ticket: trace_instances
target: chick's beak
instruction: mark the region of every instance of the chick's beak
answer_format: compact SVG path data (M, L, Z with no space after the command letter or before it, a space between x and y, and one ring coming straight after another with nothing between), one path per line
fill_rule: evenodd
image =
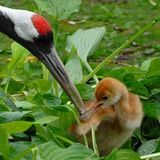
M93 100L93 101L89 106L88 108L87 106L87 110L84 115L85 116L89 117L88 118L88 119L97 112L101 107L104 103L105 102L99 101L96 99L97 100ZM81 120L85 120L83 121L88 120L84 118L83 119L83 115L81 115Z
M75 86L71 80L69 78L66 72L63 64L58 56L55 48L53 47L51 51L52 52L48 54L42 53L43 55L43 59L41 59L41 60L49 70L50 72L53 76L58 82L64 90L70 99L77 108L80 114L81 115L85 115L85 110L83 102Z

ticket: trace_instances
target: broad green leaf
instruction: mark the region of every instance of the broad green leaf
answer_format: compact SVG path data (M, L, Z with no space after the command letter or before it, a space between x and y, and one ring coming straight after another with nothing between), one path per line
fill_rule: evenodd
M152 58L147 60L142 63L141 69L145 71L147 71L147 77L151 77L160 75L160 68L159 70L160 66L160 58L159 57L157 58Z
M21 153L19 153L19 155L13 160L20 160L26 156L26 155L31 154L33 147L32 145L31 147L30 147Z
M11 46L12 56L12 58L10 62L7 67L7 69L9 73L15 68L18 63L23 63L27 55L29 55L29 51L27 50L19 44L17 42L13 42Z
M133 74L130 73L128 74L124 77L124 80L126 84L131 90L133 92L137 94L144 95L144 96L148 96L148 91L146 87L140 82L135 78Z
M16 101L15 103L18 108L29 109L31 109L33 106L33 104L29 102L25 101Z
M29 113L29 111L25 111L23 112L0 112L0 119L0 123L13 121L21 119L23 116ZM2 122L1 120L2 118L3 120Z
M30 88L34 88L35 89L39 92L45 93L49 91L51 88L51 82L49 80L39 79L35 79L37 80L30 81L29 84L27 84Z
M138 153L141 155L147 155L152 153L155 152L158 146L158 142L155 140L151 140L147 141L141 145L138 149Z
M32 160L32 149L34 146L34 142L32 141L33 142L27 141L21 141L17 142L10 142L10 147L11 145L10 149L11 148L10 152L10 156L11 160Z
M151 77L155 76L160 75L160 58L157 58L153 60L150 65L147 75L147 77Z
M16 112L17 109L15 104L11 98L12 97L8 97L10 96L5 93L1 92L0 93L0 99L4 101L3 102L7 105L8 109L6 110L12 109L10 110L15 110Z
M2 154L4 158L4 160L9 160L9 149L8 138L8 134L5 127L1 126L0 127L0 151Z
M77 84L78 83L82 80L83 76L82 68L80 60L77 56L74 55L68 62L67 60L66 66L65 64L66 69L68 72L69 76L73 82Z
M76 143L67 148L61 148L53 142L48 142L44 144L43 144L39 147L40 149L41 158L47 160L53 160L51 159L58 160L88 160L98 160L94 154L92 150L86 148L81 144Z
M150 116L145 116L143 120L143 123L141 125L141 133L143 140L142 142L145 142L143 137L144 137L149 140L149 139L153 138L151 139L155 138L153 139L159 138L160 134L159 122L156 118L148 117Z
M90 99L94 98L94 89L90 86L92 85L84 84L77 84L76 87L81 96L84 101L88 100L92 100ZM61 97L64 102L67 103L68 99L69 101L67 94L66 96L65 92L63 92Z
M155 77L151 77L144 79L141 81L143 84L144 85L149 89L152 90L158 88L160 88L160 82L159 84L160 80L160 76L153 76Z
M57 105L50 108L52 109L59 112L68 112L69 110L68 106L66 105Z
M68 37L68 40L66 50L70 52L74 49L78 50L77 51L77 54L78 56L81 60L83 64L87 69L89 72L89 73L93 71L90 65L88 64L87 59L88 56L93 53L96 48L102 39L106 31L105 27L99 27L95 28L84 30L81 29L76 32L71 36ZM98 79L95 74L94 77L93 77L96 83L98 82Z
M12 58L10 62L7 66L4 71L6 72L6 78L4 78L2 83L6 85L5 88L5 92L7 93L8 88L10 79L12 75L14 70L18 64L22 64L21 65L23 64L26 57L29 53L29 51L27 50L19 44L15 42L13 42L11 46L12 56Z
M105 77L113 77L122 81L124 77L128 74L128 71L121 68L116 68L111 70L110 68L102 68L99 72L98 70L98 75L102 77L102 78Z
M106 31L105 27L99 27L95 28L84 30L81 29L76 32L72 35L68 37L68 46L66 48L67 51L71 52L74 47L77 51L77 53L80 58L83 62L88 60L87 59L88 55L89 55L94 52L94 51L102 39Z
M35 0L36 3L40 10L45 11L51 15L53 15L56 19L60 19L60 20L68 18L71 14L78 11L80 7L81 3L81 0L44 0L46 1L42 0Z
M32 122L24 121L14 121L16 122L12 122L4 123L0 124L0 127L4 127L7 133L11 134L15 133L24 132L25 131L32 126Z
M117 149L114 149L107 157L106 156L104 160L116 160L116 153Z
M89 100L93 98L94 96L94 90L90 85L86 84L80 84L76 85L76 86L83 100Z
M47 106L51 106L58 105L61 103L61 99L57 97L50 93L46 93L48 94L44 94L43 97L44 104Z
M151 63L155 58L151 58L146 60L141 64L141 70L146 71L148 71Z
M47 141L54 141L55 140L56 143L56 140L54 138L54 136L51 132L48 127L44 127L40 125L36 125L35 124L36 128L37 135Z
M144 78L146 75L146 71L144 71L139 67L132 65L126 66L128 65L120 67L120 69L124 69L127 73L127 71L133 74L135 74L133 75L137 78L136 79ZM119 76L118 74L117 76Z
M125 149L121 149L116 151L115 151L111 153L108 157L105 158L105 160L141 160L137 153L134 152L130 150Z
M143 102L145 114L146 115L150 117L157 118L158 115L159 117L160 113L160 103L156 102L152 102L147 101Z
M47 117L42 118L35 121L34 124L47 124L58 119L58 117L51 116L47 116Z

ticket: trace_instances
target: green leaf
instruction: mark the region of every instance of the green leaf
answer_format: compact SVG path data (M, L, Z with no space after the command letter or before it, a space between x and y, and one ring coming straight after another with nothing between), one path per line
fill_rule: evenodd
M54 106L50 109L52 109L59 112L68 112L69 111L69 107L66 105L57 105L55 106Z
M141 155L147 155L155 152L158 146L158 142L155 140L151 140L144 142L138 149L138 153Z
M160 68L159 70L160 66L160 58L154 58L147 60L142 63L141 69L147 71L147 77L151 77L160 75Z
M102 39L106 31L105 27L99 27L95 28L84 30L81 29L76 32L71 36L68 37L68 46L66 48L67 51L71 52L74 47L77 51L77 54L82 61L82 62L87 61L87 59L88 55L89 55L94 52L94 51Z
M16 122L11 122L0 124L0 127L4 127L7 133L11 134L16 133L23 132L27 130L27 129L31 127L32 123L33 122L23 121L14 121Z
M94 90L90 85L86 84L80 84L76 85L76 86L83 100L89 100L93 98L94 96Z
M26 109L31 109L33 106L33 104L29 102L25 101L17 101L16 102L15 101L16 107Z
M53 15L56 19L60 19L60 20L68 18L71 14L78 11L80 7L81 3L81 0L64 0L66 1L62 0L35 0L36 3L40 10L45 11L51 15Z
M160 80L160 76L153 76L155 77L151 77L144 79L140 82L144 83L142 84L145 85L148 89L152 90L156 88L160 88L160 82L159 84Z
M137 94L144 95L144 96L148 96L148 91L146 87L140 82L135 78L133 74L130 73L128 74L124 77L124 80L127 85L131 90L133 92Z
M54 141L54 136L51 132L48 127L44 127L41 125L36 125L35 124L36 128L37 135L46 141Z
M12 56L12 58L10 62L7 67L7 71L10 73L16 66L18 63L24 63L24 61L27 55L29 55L29 51L16 42L13 42L11 46Z
M87 59L88 56L93 53L96 48L102 39L106 31L105 27L98 27L96 28L95 28L84 30L81 29L76 32L71 36L68 37L68 44L66 48L66 50L70 52L74 49L78 50L77 51L77 54L78 56L81 60L83 64L87 69L89 72L89 73L93 71L90 65L88 64ZM95 76L93 77L96 83L98 82L98 78Z
M10 142L10 147L11 145L10 149L11 148L10 152L10 156L11 160L31 160L32 158L32 149L34 145L34 142L26 141L20 141L18 142Z
M16 112L17 108L15 104L9 95L5 94L7 93L0 92L0 97L2 101L3 99L3 101L11 110L15 110Z
M75 83L77 84L78 83L82 80L83 76L82 68L80 60L77 56L74 55L69 61L68 60L65 66L67 71L68 71L70 79Z
M59 105L61 103L61 99L57 97L50 93L46 93L48 94L44 94L43 97L44 103L46 106L50 106Z
M0 123L13 121L21 119L23 116L29 113L29 111L25 111L23 112L0 112L0 119ZM3 120L2 122L1 120L2 118Z
M49 80L39 79L35 79L37 80L30 81L29 84L27 84L30 88L34 88L35 89L39 92L44 93L48 92L51 88L51 82Z
M8 138L8 134L5 127L1 126L0 127L0 150L4 158L4 160L9 160L9 149Z
M160 134L160 132L159 121L155 118L153 118L145 116L143 120L143 122L141 126L141 134L143 137L141 138L143 138L142 142L144 142L144 138L150 140L148 139L152 139L155 138L153 139L159 138Z
M41 158L47 160L52 160L50 159L59 160L86 160L84 159L93 160L97 160L96 156L94 155L93 151L90 151L92 150L86 148L81 144L76 143L67 148L61 148L53 142L48 142L46 143L41 145L40 148Z
M145 114L146 115L150 117L157 118L158 115L159 117L160 113L160 103L145 101L143 102Z
M4 78L2 83L5 84L5 92L7 93L8 88L10 80L14 70L18 64L24 65L23 64L24 62L26 57L29 53L30 52L19 44L15 42L13 42L11 46L12 56L12 58L10 62L7 66L4 71L5 71L6 75L6 78Z
M107 157L106 156L104 160L116 160L116 153L117 149L114 149Z
M148 59L144 61L143 62L141 65L141 70L146 71L148 71L151 63L155 58L152 58Z
M106 160L141 160L137 153L134 152L130 150L125 149L121 149L119 150L113 151L109 156L104 159Z
M34 124L47 124L58 119L58 117L51 116L47 116L47 117L42 118L35 121Z
M20 160L26 156L27 155L31 153L33 148L33 146L30 147L26 149L26 150L21 153L19 153L19 155L13 160Z

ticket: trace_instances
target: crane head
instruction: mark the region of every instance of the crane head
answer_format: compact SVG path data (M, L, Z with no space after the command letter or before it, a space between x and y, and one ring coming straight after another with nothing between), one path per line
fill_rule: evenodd
M44 18L36 13L24 10L18 10L0 6L0 32L1 32L7 35L11 38L16 41L27 49L43 63L49 70L53 76L58 82L75 105L80 113L84 115L85 110L82 99L81 98L76 88L69 78L64 66L59 57L54 46L53 39L53 34L51 26Z

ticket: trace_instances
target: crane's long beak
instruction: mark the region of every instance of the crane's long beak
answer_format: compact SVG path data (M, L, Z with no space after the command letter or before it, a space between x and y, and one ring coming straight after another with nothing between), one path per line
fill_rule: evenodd
M64 66L59 57L54 47L53 48L50 54L47 54L43 53L43 55L44 59L41 60L49 70L53 76L58 82L64 90L70 99L74 104L76 106L79 113L84 116L83 118L85 119L85 109L84 104L75 86L71 80L70 80L66 71L65 70Z

